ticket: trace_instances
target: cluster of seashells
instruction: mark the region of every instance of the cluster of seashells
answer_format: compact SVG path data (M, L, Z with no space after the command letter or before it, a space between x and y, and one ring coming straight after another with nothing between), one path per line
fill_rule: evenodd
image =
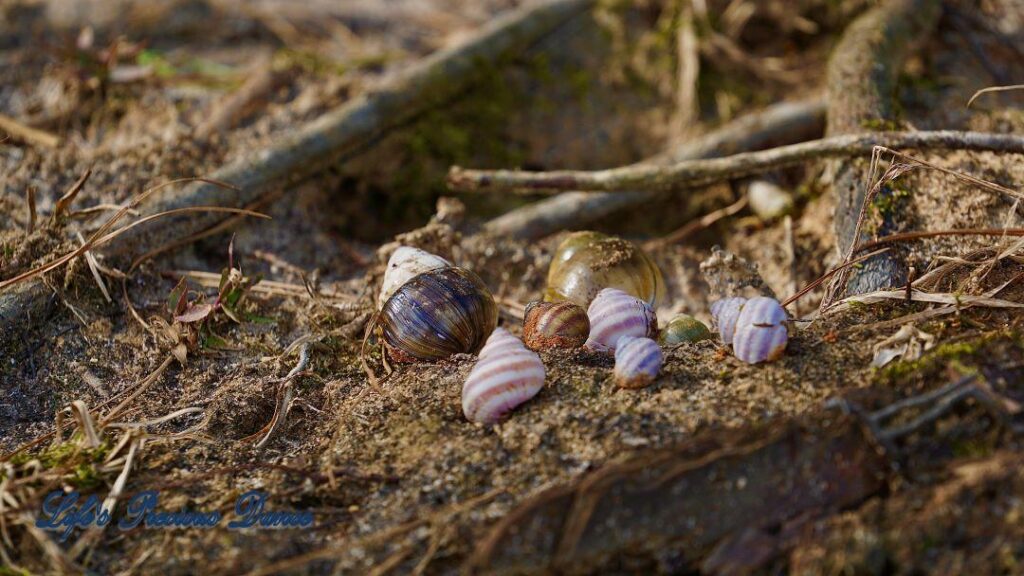
M462 404L465 417L474 423L493 424L536 395L544 385L545 367L537 351L585 348L594 352L614 355L613 380L619 388L630 389L643 388L656 380L665 359L661 347L712 339L710 329L688 314L675 317L659 332L655 306L664 298L665 288L661 272L648 256L630 242L595 232L580 232L569 235L558 247L549 270L544 301L530 302L525 311L522 340L497 325L498 309L490 292L477 275L425 250L400 246L389 259L378 300L379 310L376 323L388 355L397 362L435 361L460 353L480 354L463 387ZM781 356L788 336L785 311L771 298L728 298L715 303L710 309L723 343L732 345L737 358L752 363L774 360Z

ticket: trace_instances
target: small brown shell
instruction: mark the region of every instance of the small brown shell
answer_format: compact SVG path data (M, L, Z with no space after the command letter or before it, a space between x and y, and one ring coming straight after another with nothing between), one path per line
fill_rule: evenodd
M526 346L534 350L556 348L571 349L581 347L589 336L590 324L587 313L581 306L568 302L553 303L543 302L531 302L526 309L524 321L523 335Z

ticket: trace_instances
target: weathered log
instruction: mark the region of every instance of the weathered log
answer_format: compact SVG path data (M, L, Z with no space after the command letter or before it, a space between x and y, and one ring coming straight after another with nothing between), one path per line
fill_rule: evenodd
M722 539L750 527L772 527L809 511L839 510L856 504L883 489L889 470L889 459L856 417L838 416L819 425L787 420L767 430L752 428L736 432L705 434L673 450L643 453L621 463L610 464L569 485L552 488L526 501L497 524L479 545L468 566L475 573L519 574L548 570L563 573L589 573L625 558L651 563L667 548L682 556L681 563L694 566Z

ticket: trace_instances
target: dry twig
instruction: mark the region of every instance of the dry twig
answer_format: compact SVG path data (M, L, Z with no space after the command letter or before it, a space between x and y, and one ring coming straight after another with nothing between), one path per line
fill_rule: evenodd
M691 142L685 143L674 149L645 160L637 165L664 165L689 160L717 157L744 151L761 149L820 137L823 131L825 103L819 96L807 100L775 104L762 111L739 118ZM586 192L568 192L515 209L488 222L484 229L489 234L527 239L539 238L569 228L578 228L617 211L640 206L656 197L654 192L635 191L630 193Z
M0 114L0 130L21 141L37 146L50 149L57 148L60 144L60 137L41 130L25 125L6 115Z
M877 146L906 149L950 149L1018 153L1024 153L1024 136L954 131L920 132L885 132L837 136L755 152L742 153L723 158L684 161L667 167L638 165L595 171L566 171L532 172L501 170L471 170L453 167L449 173L448 184L454 190L470 192L515 191L548 192L562 190L610 191L635 190L667 191L676 188L701 186L724 180L748 176L817 159L871 155Z

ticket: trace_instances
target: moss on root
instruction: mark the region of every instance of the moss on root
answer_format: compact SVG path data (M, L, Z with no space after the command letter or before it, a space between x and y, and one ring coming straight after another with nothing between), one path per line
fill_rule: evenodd
M921 358L911 361L896 361L880 369L876 376L876 382L888 385L904 384L916 380L921 380L933 376L946 367L950 367L963 375L977 373L985 366L993 361L991 350L994 346L1008 343L1020 350L1020 336L1014 333L997 331L959 342L943 343L924 353Z

